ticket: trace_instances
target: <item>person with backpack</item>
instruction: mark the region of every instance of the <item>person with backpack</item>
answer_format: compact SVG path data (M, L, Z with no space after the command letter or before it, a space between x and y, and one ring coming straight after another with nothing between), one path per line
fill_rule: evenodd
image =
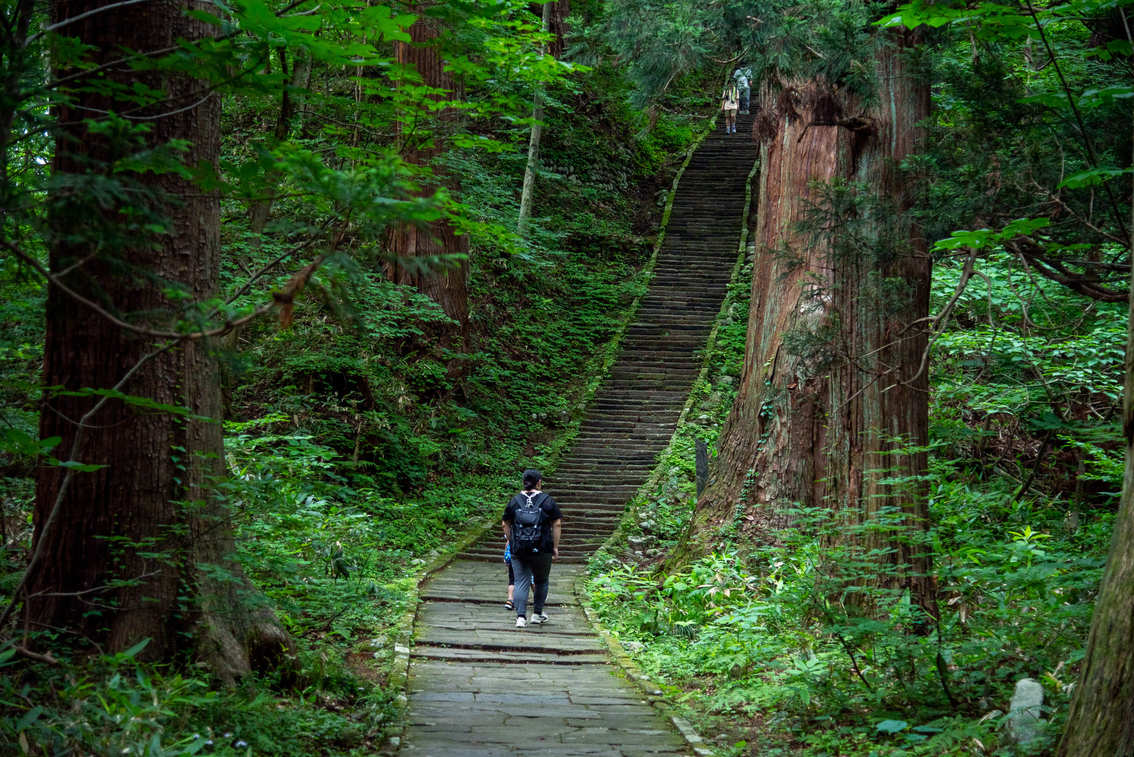
M557 558L561 533L562 515L558 506L550 496L540 490L542 476L538 470L528 469L523 472L523 491L514 495L507 504L502 520L505 537L509 543L512 567L515 577L514 607L516 614L515 626L522 629L527 623L526 610L529 588L534 587L531 624L542 624L550 619L544 612L544 605L548 594L551 563Z
M751 68L744 68L739 68L734 72L733 77L736 82L739 92L739 113L745 115L749 115L751 85Z

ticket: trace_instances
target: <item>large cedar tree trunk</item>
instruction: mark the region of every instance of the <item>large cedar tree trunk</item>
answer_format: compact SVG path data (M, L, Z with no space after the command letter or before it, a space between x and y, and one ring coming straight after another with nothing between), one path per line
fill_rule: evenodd
M81 430L76 422L94 407L97 397L47 392L41 417L41 437L62 437L56 453L66 460L79 434L75 460L102 468L72 475L61 493L66 474L62 467L43 466L37 479L34 543L40 554L27 575L25 618L31 629L61 629L113 652L151 638L143 657L166 660L191 643L221 677L230 680L250 670L253 663L277 656L290 642L268 609L250 607L251 590L235 561L231 525L213 491L224 471L217 363L206 342L185 341L143 361L165 341L125 330L52 284L47 297L44 384L73 391L110 389L143 360L121 392L191 412L186 417L110 398ZM68 190L68 176L113 175L109 163L133 150L88 128L82 119L104 111L130 112L148 122L147 148L179 139L192 143L185 164L216 162L219 146L219 95L205 97L207 84L179 74L141 74L124 65L109 68L108 79L162 88L169 99L144 109L91 91L75 91L73 104L56 111L60 126L53 169L57 183L49 204L55 239L50 249L50 267L73 290L138 328L166 331L176 327L180 305L167 294L179 286L194 301L206 300L217 293L219 270L219 198L172 174L117 174L134 185L131 204L166 216L170 233L155 235L120 228L131 216L120 203L99 212L87 192ZM175 49L179 40L204 38L214 27L185 16L192 3L167 1L110 8L68 25L64 30L90 46L96 63L122 58L123 47L139 51ZM91 0L57 0L51 6L51 22L77 18L106 4Z
M789 508L796 504L831 507L847 542L862 550L882 548L919 605L935 613L928 555L915 543L927 524L926 499L918 478L925 472L928 418L927 375L921 367L928 336L923 327L928 308L930 266L923 239L904 214L911 204L909 181L897 168L914 149L929 106L927 87L903 65L899 47L885 46L876 57L879 91L869 107L822 81L764 83L752 135L762 143L755 258L745 362L738 396L721 436L714 474L700 500L680 558L708 549L718 527L732 518L740 501L744 506L742 529L751 541L770 541L775 530L790 524ZM895 508L906 530L854 532L882 508ZM912 445L920 451L907 454L899 450Z
M446 314L458 322L463 334L468 328L468 261L448 259L439 271L431 258L468 254L468 238L456 234L451 224L444 220L427 224L400 224L391 231L389 242L392 259L388 273L393 281L413 286L439 303ZM416 69L424 85L456 93L456 82L447 70L437 45L440 29L438 22L425 15L425 8L420 6L414 9L419 18L410 28L411 43L396 43L395 56L398 63ZM455 125L458 115L454 109L443 109L434 124L399 123L403 156L411 163L428 167L446 149L445 134ZM422 195L431 195L437 187L422 187ZM417 117L424 117L419 109Z

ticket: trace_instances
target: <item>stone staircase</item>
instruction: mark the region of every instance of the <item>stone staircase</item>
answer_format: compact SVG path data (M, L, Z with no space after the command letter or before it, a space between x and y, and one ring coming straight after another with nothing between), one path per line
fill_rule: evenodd
M554 472L545 472L544 489L555 498L564 514L560 561L581 563L610 535L620 518L625 505L649 475L658 454L666 447L701 363L701 351L723 300L736 258L745 201L745 182L757 157L757 147L749 138L752 116L739 116L737 134L726 136L720 128L700 144L681 178L663 245L659 252L649 290L640 303L635 319L624 335L620 356L587 410L573 446ZM461 558L501 562L503 545L500 529L495 529L463 553Z
M501 606L506 594L506 568L502 561L502 535L496 527L423 586L410 659L406 728L401 739L401 752L433 756L491 757L535 754L565 757L592 755L671 757L691 754L691 729L682 734L650 704L642 690L614 675L604 647L571 591L589 554L615 529L626 503L649 476L657 456L668 443L701 363L701 352L720 306L737 256L747 177L758 155L748 135L752 118L742 115L736 135L712 134L697 149L681 180L652 283L624 337L620 356L587 410L574 446L554 472L545 472L544 488L557 499L565 516L559 561L553 565L546 611L552 622L516 629L514 612Z

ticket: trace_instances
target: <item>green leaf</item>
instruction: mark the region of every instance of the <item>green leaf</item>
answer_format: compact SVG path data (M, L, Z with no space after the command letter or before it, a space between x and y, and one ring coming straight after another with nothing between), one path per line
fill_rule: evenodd
M1128 85L1111 85L1104 88L1085 90L1079 98L1079 107L1085 109L1090 109L1113 103L1117 100L1124 100L1134 97L1134 86Z
M1086 170L1076 173L1066 178L1059 186L1069 188L1079 188L1098 185L1117 177L1129 175L1134 172L1134 168L1117 168L1104 167Z
M405 30L416 20L416 16L409 14L392 15L391 9L387 6L372 6L365 9L360 15L360 22L362 26L370 31L379 33L384 41L391 42L411 42L411 37Z
M43 707L37 705L29 710L18 722L15 727L16 732L21 732L27 729L31 724L35 722L44 711Z
M912 728L913 731L925 734L935 734L944 732L944 729L938 727L926 725L920 725Z
M882 721L876 725L876 730L882 733L891 734L895 734L905 729L910 725L905 721L888 719Z
M41 440L17 428L5 428L0 434L0 451L12 454L16 454L34 457L48 452L60 443L61 438L56 436Z
M150 643L151 639L147 637L121 653L120 656L130 660L139 653Z
M98 464L85 464L72 460L68 461L63 461L58 463L58 466L69 470L73 470L77 472L93 472L109 466Z
M960 248L972 248L979 249L984 247L996 238L991 229L979 229L971 231L961 230L955 231L947 238L938 241L933 245L933 250L952 250Z
M1037 217L1035 218L1022 218L1014 220L1007 224L1001 232L997 235L1000 240L1010 239L1016 236L1033 234L1036 230L1050 226L1050 219L1046 217Z

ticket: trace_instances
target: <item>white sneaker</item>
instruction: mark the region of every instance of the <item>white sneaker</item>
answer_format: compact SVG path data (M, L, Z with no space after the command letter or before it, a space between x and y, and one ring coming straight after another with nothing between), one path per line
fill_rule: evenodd
M549 622L549 619L547 615L543 613L537 613L539 614L534 614L531 620L531 624L543 624Z
M517 616L516 619L515 626L518 628L523 628L526 624L526 620L524 616ZM533 622L536 622L534 618L533 617Z

